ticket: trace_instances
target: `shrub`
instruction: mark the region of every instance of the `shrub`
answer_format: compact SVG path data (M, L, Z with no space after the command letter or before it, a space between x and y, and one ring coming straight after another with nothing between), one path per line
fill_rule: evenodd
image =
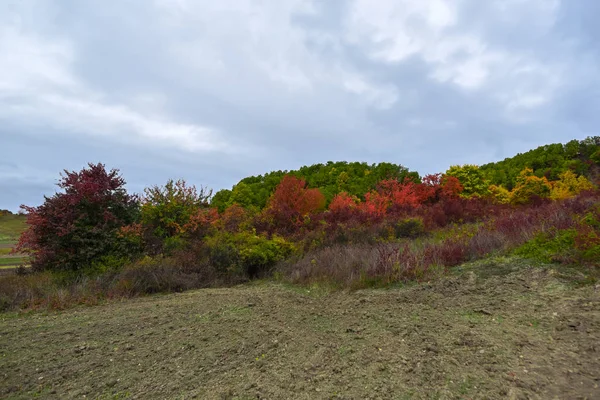
M87 275L100 274L118 271L122 269L122 267L131 262L131 258L127 257L111 255L106 255L108 256L103 256L92 262L89 270Z
M334 224L346 222L357 217L359 209L359 204L360 202L358 198L352 196L345 192L342 192L333 197L328 209L329 211L326 215L327 221Z
M553 226L540 232L532 239L515 250L516 254L543 262L553 262L576 263L600 265L600 207L596 206L583 215L571 219L570 223L556 223L561 221L555 219ZM579 203L565 203L566 207L570 205L579 208ZM563 213L569 212L563 209ZM548 218L545 218L547 224Z
M396 222L394 225L394 232L396 238L415 238L424 234L424 225L422 220L418 218L409 218Z
M177 258L158 257L154 258L148 257L128 266L114 278L110 290L111 296L124 297L129 297L138 295L165 292L178 292L191 289L210 286L215 283L215 275L207 265L197 261L183 266Z
M490 185L489 187L489 191L492 197L497 203L502 204L506 204L510 203L511 197L510 191L505 188L501 186L494 185Z
M294 246L281 237L275 236L271 239L248 232L234 233L222 233L207 239L206 244L208 250L210 262L218 272L234 280L244 280L263 275L276 263L285 259L293 252Z
M567 255L568 252L572 252L577 231L574 229L569 229L550 233L546 232L537 234L534 238L516 249L515 248L514 254L524 257L547 263L560 261L573 258L573 254Z
M237 232L244 230L248 230L250 227L252 212L236 204L233 204L224 210L224 211L220 216L218 223L218 228L232 233Z
M57 185L65 191L45 198L44 204L38 207L21 206L28 215L27 220L28 228L21 236L16 251L31 253L32 267L36 270L48 269L55 270L81 271L87 268L95 261L102 257L109 256L121 257L130 255L131 248L125 245L118 233L121 228L134 222L139 214L139 205L136 197L128 195L124 187L125 182L116 169L107 172L103 164L90 164L79 172L65 171Z

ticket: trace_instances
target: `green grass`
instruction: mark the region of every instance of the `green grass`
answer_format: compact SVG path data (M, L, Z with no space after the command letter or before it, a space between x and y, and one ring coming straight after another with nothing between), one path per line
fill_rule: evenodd
M27 264L28 258L29 257L11 257L9 258L0 258L0 268L11 266L16 266L20 265Z
M21 234L27 227L26 222L26 216L22 215L2 215L0 218L0 243L12 243L16 242Z

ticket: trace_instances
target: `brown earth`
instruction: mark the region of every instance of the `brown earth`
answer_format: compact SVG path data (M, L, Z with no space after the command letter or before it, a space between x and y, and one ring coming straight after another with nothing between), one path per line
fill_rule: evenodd
M309 289L265 282L225 289L206 289L171 295L160 295L55 313L0 314L0 397L8 399L50 398L63 399L189 399L432 399L600 399L600 285L574 286L575 272L566 277L563 272L552 268L533 267L514 259L498 259L462 268L456 275L431 283L398 288L349 292L331 292L317 288Z

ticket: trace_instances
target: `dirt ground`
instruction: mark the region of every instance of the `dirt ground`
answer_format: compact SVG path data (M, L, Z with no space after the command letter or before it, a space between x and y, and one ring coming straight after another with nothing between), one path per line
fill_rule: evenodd
M397 288L351 292L331 292L317 288L309 289L265 282L226 289L207 289L171 295L160 295L55 313L0 316L0 397L8 399L50 398L63 399L191 399L600 399L600 285L575 286L556 269L527 266L523 261L506 259L484 262L462 268L456 275L434 282Z

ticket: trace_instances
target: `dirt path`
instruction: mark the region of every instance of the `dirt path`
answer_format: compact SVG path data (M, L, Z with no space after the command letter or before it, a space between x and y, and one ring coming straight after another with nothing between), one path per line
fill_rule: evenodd
M459 399L600 399L600 286L570 287L552 270L491 263L435 283L396 289L330 294L274 284L247 285L230 289L214 289L151 297L45 315L37 314L26 316L3 315L0 325L0 397L10 399L48 398L153 399L250 399L254 398L279 399Z

